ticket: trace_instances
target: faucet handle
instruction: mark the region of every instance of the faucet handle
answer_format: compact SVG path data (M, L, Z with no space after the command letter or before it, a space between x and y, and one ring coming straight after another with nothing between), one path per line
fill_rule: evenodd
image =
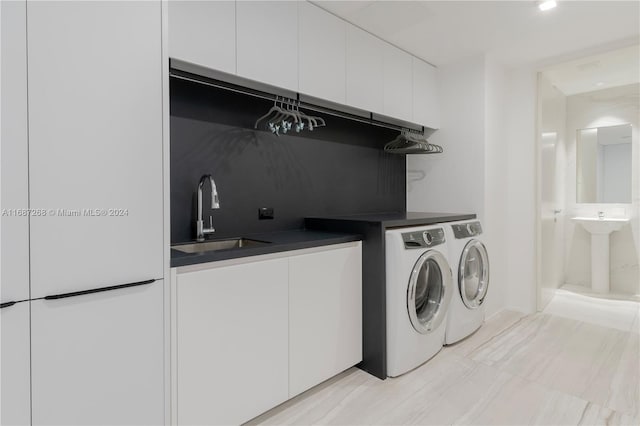
M212 217L210 214L209 219L209 231L213 232L216 230L214 230L212 221Z
M600 219L604 219L604 211L598 211L597 214L598 214L598 218Z

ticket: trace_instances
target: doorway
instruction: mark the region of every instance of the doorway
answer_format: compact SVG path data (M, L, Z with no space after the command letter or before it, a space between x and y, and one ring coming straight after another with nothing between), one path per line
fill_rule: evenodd
M537 130L536 145L537 194L536 213L537 237L537 310L544 311L557 294L569 292L597 300L612 299L640 301L640 150L638 146L638 133L640 110L640 54L637 45L549 67L538 74ZM593 236L609 222L617 224L606 238Z

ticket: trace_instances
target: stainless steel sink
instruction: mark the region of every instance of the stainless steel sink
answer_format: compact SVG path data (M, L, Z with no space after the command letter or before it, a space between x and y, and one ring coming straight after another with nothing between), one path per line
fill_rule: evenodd
M241 248L256 247L270 244L267 242L242 238L235 238L237 239L218 240L184 244L172 246L172 249L185 253L202 253L206 252Z

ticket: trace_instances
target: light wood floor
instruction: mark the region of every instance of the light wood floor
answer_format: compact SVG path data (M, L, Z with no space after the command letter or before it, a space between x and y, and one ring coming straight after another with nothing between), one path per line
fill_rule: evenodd
M249 424L286 425L403 425L407 424L430 425L466 424L481 425L520 425L531 424L554 425L640 425L640 322L637 302L611 301L604 309L600 300L583 300L584 296L557 295L545 312L528 316L509 311L500 312L488 320L478 332L460 343L443 349L440 353L417 369L399 378L382 381L354 368L253 420Z

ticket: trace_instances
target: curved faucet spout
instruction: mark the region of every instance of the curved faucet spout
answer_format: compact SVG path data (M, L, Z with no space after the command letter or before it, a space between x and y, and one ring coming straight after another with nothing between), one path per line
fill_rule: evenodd
M202 176L197 187L198 213L196 224L196 237L197 241L204 241L204 234L209 234L215 232L215 230L212 225L212 218L210 217L209 229L204 227L203 218L202 193L206 181L209 180L211 188L211 209L220 209L219 197L217 191L217 187L213 178L210 174L207 174Z

